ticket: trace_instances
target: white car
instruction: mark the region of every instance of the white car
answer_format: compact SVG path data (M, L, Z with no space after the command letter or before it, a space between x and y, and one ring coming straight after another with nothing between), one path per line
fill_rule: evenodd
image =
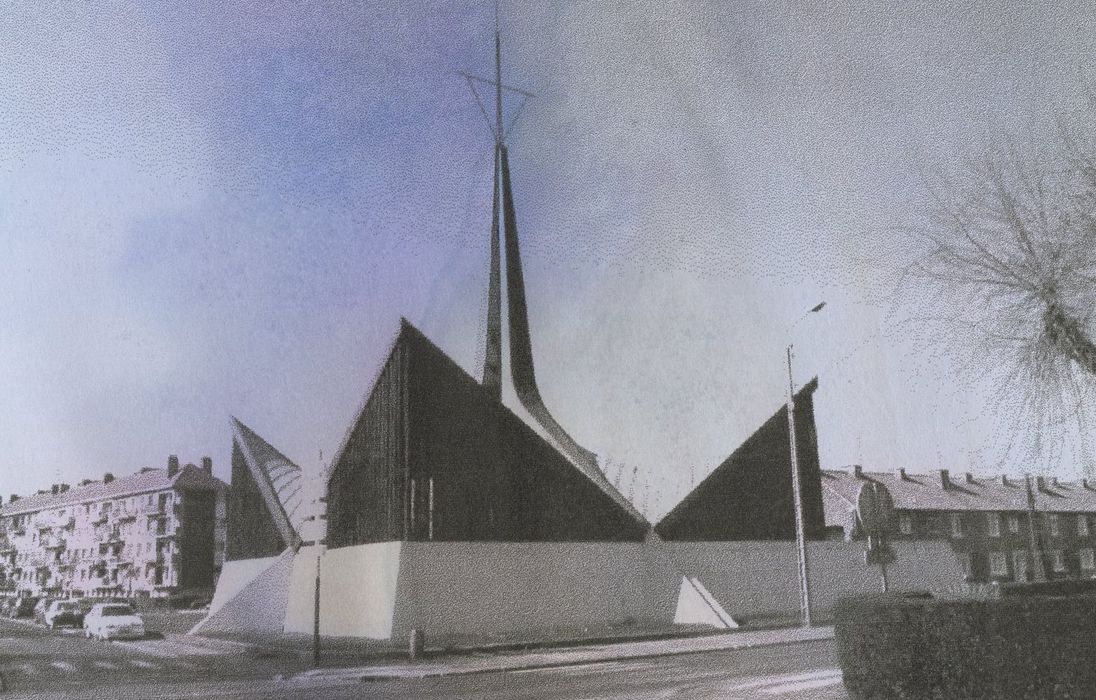
M84 619L85 636L102 640L128 638L143 638L146 633L143 619L129 605L122 603L99 603L94 606Z

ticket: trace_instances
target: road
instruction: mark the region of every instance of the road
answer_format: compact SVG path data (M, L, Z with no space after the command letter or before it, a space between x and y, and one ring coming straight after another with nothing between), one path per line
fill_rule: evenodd
M0 698L86 698L123 697L144 699L217 697L221 700L275 700L298 698L465 698L483 700L561 699L724 698L772 698L788 700L837 700L846 698L830 641L610 662L566 667L433 678L367 682L326 682L275 680L276 676L303 670L305 661L294 656L260 657L245 648L170 635L164 639L107 643L89 640L73 633L52 632L33 626L0 619L0 665L8 690Z
M99 697L121 697L121 686L154 683L181 686L189 683L251 679L266 680L289 669L299 670L305 666L298 658L258 657L243 646L209 640L185 638L174 634L138 641L104 642L86 639L76 630L50 631L26 621L0 620L0 671L7 689L0 697L36 697L41 693L60 692L64 693L109 688L114 692Z

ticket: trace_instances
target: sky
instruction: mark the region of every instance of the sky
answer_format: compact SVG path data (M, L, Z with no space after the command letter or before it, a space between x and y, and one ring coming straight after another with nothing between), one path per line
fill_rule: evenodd
M894 293L892 282L915 248L898 227L921 210L926 173L949 168L1012 133L1045 139L1058 117L1082 105L1096 42L1096 9L1086 2L1026 6L1016 3L696 3L502 2L504 80L536 94L522 108L508 137L539 383L547 405L576 439L599 455L611 478L623 472L622 486L653 515L666 511L781 405L787 390L786 346L794 344L794 381L818 375L817 428L823 468L859 463L878 470L1025 471L1037 465L1002 453L1013 440L979 368L895 322L918 312L923 300ZM491 136L460 72L492 73L492 2L10 4L0 20L0 360L0 495L164 465L171 453L190 463L207 454L224 480L230 472L232 414L311 472L332 458L405 316L476 377L482 367L491 197ZM1072 478L1088 467L1078 455L1060 455L1037 468Z

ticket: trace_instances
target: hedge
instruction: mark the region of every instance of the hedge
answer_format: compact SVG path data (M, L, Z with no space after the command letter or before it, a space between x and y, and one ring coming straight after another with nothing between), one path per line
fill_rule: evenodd
M1094 697L1096 686L1096 595L1065 597L1013 597L990 600L935 600L873 595L839 600L834 609L837 651L847 688L854 699L964 699L971 698L1062 699Z
M1096 594L1096 579L1064 579L1051 581L1023 583L1009 583L1001 584L999 588L999 595L1003 597L1020 596L1058 596Z

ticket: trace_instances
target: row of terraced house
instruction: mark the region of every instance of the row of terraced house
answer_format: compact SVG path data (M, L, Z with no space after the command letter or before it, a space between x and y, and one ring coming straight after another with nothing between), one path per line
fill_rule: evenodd
M211 589L224 558L226 485L212 475L212 459L203 458L201 467L190 464L180 467L178 457L170 456L166 468L145 468L134 474L116 478L107 472L101 480L86 480L77 485L58 484L28 497L12 495L8 503L0 506L0 590L28 595L161 597L185 590Z
M946 468L925 474L908 473L904 468L889 472L867 472L858 466L845 470L823 470L821 477L826 524L832 537L861 538L854 513L858 492L864 482L873 481L884 485L894 498L896 516L893 537L898 540L944 540L949 543L969 581L980 583L1034 580L1036 563L1040 563L1048 579L1075 578L1096 578L1096 484L1086 479L1067 482L1053 477L977 476L967 473L955 478Z

